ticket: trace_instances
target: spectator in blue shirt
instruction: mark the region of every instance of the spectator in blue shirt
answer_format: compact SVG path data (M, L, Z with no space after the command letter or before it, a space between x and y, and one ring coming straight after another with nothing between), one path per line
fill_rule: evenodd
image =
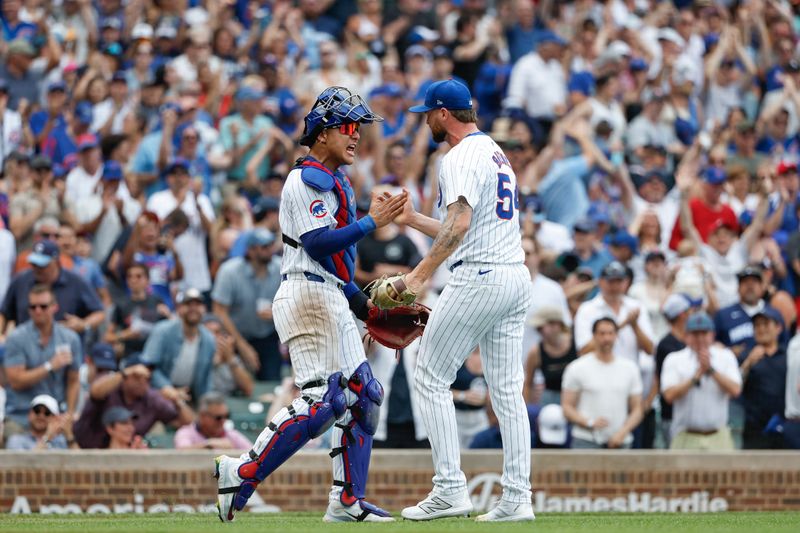
M58 81L49 84L47 91L47 97L46 108L32 114L29 121L31 129L36 141L37 145L41 144L50 134L53 129L66 126L66 120L63 112L67 102L67 85L62 81Z
M78 153L77 139L81 136L90 132L89 128L92 121L92 106L89 102L83 101L77 104L73 112L64 115L64 120L62 124L54 126L43 140L41 145L42 153L49 156L54 163L59 165L66 164L68 159Z
M79 385L78 371L83 358L83 354L80 339L76 333L54 320L59 306L49 286L38 284L26 292L27 309L31 312L31 319L22 323L7 337L5 357L3 363L8 382L6 409L6 434L10 435L28 427L28 413L32 400L40 394L50 395L60 404L66 404L68 414L74 414L77 408Z
M79 448L74 438L72 430L72 418L66 415L61 415L56 399L46 394L40 394L31 401L28 417L28 432L12 435L6 444L6 450L33 450Z

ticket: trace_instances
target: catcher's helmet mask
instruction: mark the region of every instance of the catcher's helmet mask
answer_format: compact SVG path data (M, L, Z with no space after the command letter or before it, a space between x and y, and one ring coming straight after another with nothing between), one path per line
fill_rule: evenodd
M364 99L359 95L351 93L347 88L335 86L326 89L318 96L311 110L304 119L304 127L303 134L300 140L301 145L311 147L321 132L327 128L337 127L345 123L354 122L365 124L384 121L382 117L373 112Z

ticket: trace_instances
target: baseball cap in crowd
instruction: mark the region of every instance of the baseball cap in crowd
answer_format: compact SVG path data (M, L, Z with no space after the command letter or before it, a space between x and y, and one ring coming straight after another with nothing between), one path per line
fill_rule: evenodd
M100 25L101 29L114 29L119 30L123 27L120 19L116 17L107 17L102 20Z
M118 181L123 179L123 171L121 165L117 161L113 160L106 160L103 167L102 178L103 181Z
M726 182L727 176L725 170L721 168L714 166L708 166L703 173L703 178L705 182L714 185L720 185Z
M557 446L566 444L568 436L568 424L560 405L556 404L548 404L540 410L537 421L539 439L543 444Z
M591 267L587 266L578 266L574 272L579 281L583 282L586 281L591 281L595 278L594 272Z
M798 168L797 163L790 161L781 161L776 168L776 175L782 175L791 172L797 172Z
M405 58L409 59L413 57L422 57L427 60L431 60L433 56L431 52L424 46L419 44L415 44L406 49L405 54Z
M607 243L611 246L626 247L630 249L635 254L638 248L638 239L624 230L619 230L610 236Z
M259 228L249 232L247 239L247 247L249 248L257 246L267 246L273 244L275 240L275 234L264 228Z
M104 412L101 419L103 426L109 426L121 422L125 422L135 420L139 416L124 407L119 406L115 406Z
M662 306L661 311L668 320L673 320L683 313L692 308L692 303L688 297L682 293L672 293L666 300Z
M164 38L165 39L175 39L177 36L177 29L170 25L160 25L155 31L155 37L158 39Z
M658 32L658 41L668 41L673 43L682 48L686 45L686 43L682 36L674 29L669 27L663 27Z
M120 367L123 369L128 369L135 366L140 365L148 368L148 369L154 366L152 363L148 362L143 358L143 354L140 352L134 352L124 358L120 362Z
M597 230L597 224L592 218L585 217L578 220L573 226L574 232L587 233L591 233Z
M51 414L56 415L60 413L58 402L55 398L49 395L45 394L41 394L34 397L30 403L30 407L33 408L39 406L43 406L49 410Z
M593 202L590 206L586 216L597 226L601 224L610 224L611 220L609 211L608 204L604 202Z
M628 271L624 265L618 261L612 261L603 268L601 272L601 279L612 280L616 280L627 279L628 275Z
M32 57L36 55L36 51L32 44L23 38L17 38L8 43L7 48L6 47L7 54L13 54L26 55Z
M252 215L255 222L261 222L270 212L278 212L280 207L280 200L270 197L261 197L252 208Z
M408 111L416 113L424 113L434 109L439 109L444 108L450 110L459 110L472 109L473 103L469 89L459 81L452 79L436 81L430 85L426 92L424 104L411 107Z
M47 93L54 92L66 92L67 86L64 81L58 80L60 81L55 81L49 84L47 88Z
M125 72L123 71L115 71L112 76L111 82L114 82L127 83L127 77Z
M688 318L686 326L686 331L691 332L714 331L715 327L712 319L705 311L701 311L693 314Z
M246 101L259 100L264 97L264 93L252 87L244 86L237 91L236 96L237 101Z
M104 370L116 370L118 366L114 349L110 344L104 343L97 343L91 348L90 357L96 368Z
M739 122L736 127L737 132L742 133L750 132L756 129L754 122L746 119Z
M593 94L595 89L595 79L591 72L585 71L580 72L574 72L568 81L567 88L569 92L578 92L586 96L589 96Z
M59 254L59 248L57 244L50 240L42 240L34 243L32 250L27 259L28 263L41 268L48 266L53 260L58 260Z
M452 57L452 52L447 46L443 45L437 45L432 50L432 54L434 59L442 58L446 58L451 59Z
M539 33L535 40L538 44L547 43L554 43L563 46L567 44L566 40L564 39L556 33L550 30L546 30Z
M188 171L190 166L188 161L181 157L175 157L170 163L165 170L166 174L170 174L174 172L179 168Z
M647 252L644 259L645 263L656 260L666 261L666 255L660 250L652 250Z
M30 164L31 169L36 170L51 170L53 167L52 160L46 155L39 154L35 156L31 159Z
M554 306L544 306L537 310L529 322L529 325L534 328L538 328L550 322L558 322L565 326L564 318L562 309Z
M77 140L77 145L78 151L82 151L95 148L99 146L99 142L97 137L93 134L89 133L85 133L87 134L80 135Z
M205 302L201 292L195 288L190 288L186 290L179 293L176 297L176 304L184 304L189 303L194 301Z
M403 97L405 93L403 88L399 84L393 83L387 83L376 88L370 93L370 97L382 96L393 97Z
M152 39L154 35L154 31L152 26L144 22L140 22L135 24L131 31L131 38L134 40L148 40Z
M783 318L778 310L771 306L767 305L761 310L752 316L753 321L759 317L763 317L782 325L783 323Z
M85 125L90 125L93 119L93 114L92 105L86 101L82 101L76 104L74 113L77 120L81 123Z
M740 282L744 278L753 277L763 281L763 274L762 270L759 266L755 265L748 265L737 273L737 278Z

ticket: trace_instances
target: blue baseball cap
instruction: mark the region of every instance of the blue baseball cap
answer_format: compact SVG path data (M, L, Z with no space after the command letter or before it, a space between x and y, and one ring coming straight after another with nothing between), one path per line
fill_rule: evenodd
M264 98L264 93L252 87L245 86L238 90L236 94L236 101L248 101L259 100Z
M267 229L259 228L250 232L247 238L247 248L258 246L267 246L273 244L275 240L275 235Z
M32 250L27 259L28 263L41 268L48 266L53 260L57 260L59 256L59 248L57 244L50 240L42 240L35 243Z
M182 168L187 171L189 170L190 166L189 162L185 158L179 157L175 157L170 163L165 170L165 174L170 174L174 172L177 168Z
M621 230L610 236L608 245L614 246L627 247L634 253L636 253L638 246L638 239L626 231Z
M67 86L64 81L56 81L49 84L47 89L47 93L59 91L62 92L66 92Z
M96 136L90 133L86 133L78 137L77 142L78 140L77 147L79 152L89 149L93 149L99 146L99 142Z
M713 185L718 185L722 184L727 180L727 176L724 169L713 166L709 166L703 173L703 177L705 182Z
M629 66L630 70L634 72L641 71L646 71L649 67L647 63L644 59L640 58L634 58L630 61Z
M592 218L584 217L576 222L573 227L574 232L591 233L597 230L597 226L596 222Z
M101 419L103 426L109 426L121 422L126 422L138 418L138 415L124 407L119 406L115 406L104 412Z
M595 87L595 83L594 76L588 71L574 72L568 81L567 88L569 92L578 92L583 94L586 96L593 94Z
M782 325L783 323L783 318L779 311L771 306L767 305L761 310L753 315L752 319L754 322L757 317L763 317Z
M123 179L123 171L121 165L117 161L113 160L107 160L104 164L102 175L102 181L118 181Z
M705 311L701 311L690 315L687 321L686 328L686 332L701 332L714 331L715 327L712 319Z
M459 110L472 109L473 103L469 89L462 83L453 79L436 81L430 85L426 91L424 104L413 106L408 111L415 113L425 113L431 110L444 108L450 110Z
M110 344L104 343L96 343L92 348L90 355L91 359L96 367L103 370L116 370L118 366L114 349Z
M540 32L536 39L537 44L546 43L554 43L563 46L567 45L567 41L560 36L556 33L550 30L547 30Z
M85 101L81 101L75 106L75 110L74 112L75 116L79 122L86 125L91 124L93 117L93 113L92 106L89 102Z
M693 308L692 303L686 295L682 293L672 293L666 300L662 306L661 311L668 320L673 320L683 313Z

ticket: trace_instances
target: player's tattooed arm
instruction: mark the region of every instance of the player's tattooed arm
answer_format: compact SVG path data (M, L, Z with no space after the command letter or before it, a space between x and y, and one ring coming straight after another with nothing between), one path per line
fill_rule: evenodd
M447 215L427 255L405 279L406 285L415 292L419 291L425 283L445 260L458 248L469 228L472 215L472 208L462 195L457 201L449 205Z

